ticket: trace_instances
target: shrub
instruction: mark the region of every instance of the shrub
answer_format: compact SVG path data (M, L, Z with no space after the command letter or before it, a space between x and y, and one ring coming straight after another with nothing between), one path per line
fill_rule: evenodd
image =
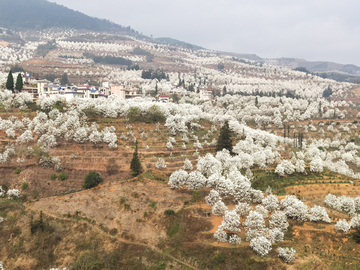
M15 172L13 173L17 174L20 174L21 171L20 168L16 168Z
M110 235L114 236L115 235L119 232L118 231L116 228L114 228L109 231Z
M53 175L52 173L50 179L53 180L55 180L57 177L58 176L54 173Z
M143 215L143 217L147 217L148 215L149 214L145 211Z
M357 227L355 233L354 231L351 235L353 239L354 239L356 243L360 243L360 227Z
M196 202L200 200L201 196L201 194L199 190L194 190L192 194L192 198L191 200L192 202Z
M127 116L130 122L142 122L143 120L142 112L140 108L136 107L132 107L128 110L127 115Z
M103 180L99 172L94 171L90 171L85 177L83 186L86 190L87 189L97 186L99 183L103 182Z
M96 253L92 251L88 251L86 252L81 254L76 260L73 265L72 269L77 270L87 269L98 270L103 269L103 265L99 259Z
M23 182L22 186L22 190L26 190L28 187L28 183L24 182Z
M154 105L148 109L143 119L144 122L146 123L150 123L165 122L166 118L166 117L161 111L160 107L156 105Z
M152 201L149 205L149 207L155 208L157 203L156 201Z
M121 206L123 204L125 204L126 200L125 196L120 196L120 202Z
M168 209L164 211L165 215L170 215L168 216L172 215L175 215L175 211L170 209Z
M66 172L63 172L59 174L59 179L63 181L68 178L66 174L64 173Z

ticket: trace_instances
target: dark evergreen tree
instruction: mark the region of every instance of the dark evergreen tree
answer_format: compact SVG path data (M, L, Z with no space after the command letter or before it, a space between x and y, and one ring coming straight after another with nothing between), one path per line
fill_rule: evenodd
M189 86L188 90L191 92L192 92L196 91L194 89L194 85L191 83Z
M67 73L63 73L62 76L61 80L60 81L61 85L69 85L70 83L68 79Z
M327 98L332 95L332 89L330 87L329 85L327 89L323 91L323 97L326 98Z
M156 83L155 90L155 96L159 95L158 94L158 85Z
M18 73L16 84L15 88L17 89L15 90L20 90L18 91L22 90L23 86L23 82L21 73Z
M231 154L232 152L232 146L231 133L228 122L227 120L221 128L217 143L216 150L217 151L222 151L224 148L230 151Z
M6 85L6 89L13 91L14 91L14 81L12 73L12 71L10 70L8 75Z
M40 211L39 226L42 232L43 230L44 232L44 228L45 226L44 227L43 217L43 213L44 212Z
M141 164L140 160L138 156L138 150L137 143L136 141L136 145L135 152L133 154L133 158L132 158L130 167L132 175L136 176L140 174L141 170Z
M223 95L224 97L227 93L227 90L225 85L223 88Z
M256 97L255 100L255 106L258 106L258 97Z

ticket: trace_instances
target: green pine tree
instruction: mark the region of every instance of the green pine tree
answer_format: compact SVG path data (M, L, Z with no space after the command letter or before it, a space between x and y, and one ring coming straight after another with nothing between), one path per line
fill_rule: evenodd
M228 122L227 120L221 128L217 143L216 150L217 151L222 151L224 148L230 151L231 154L232 152L232 141L230 137L231 133Z
M22 77L21 73L18 73L16 84L15 89L20 91L21 89L22 91L23 85Z
M62 76L61 80L60 81L61 85L69 85L70 83L68 79L67 73L63 73Z
M227 90L225 85L223 88L223 95L224 97L227 93Z
M255 106L258 106L258 97L256 95L255 102Z
M14 81L12 73L12 72L10 69L8 76L6 84L6 89L13 91L14 91Z
M130 167L132 175L136 176L140 174L141 170L141 164L140 160L138 156L138 150L137 143L136 141L136 145L135 152L133 154L133 158L132 158Z

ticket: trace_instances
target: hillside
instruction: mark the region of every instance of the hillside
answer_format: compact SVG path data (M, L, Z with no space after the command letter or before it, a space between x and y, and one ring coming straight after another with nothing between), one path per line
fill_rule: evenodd
M239 270L358 269L360 242L360 87L348 82L339 82L293 68L291 59L281 61L290 67L279 68L278 62L268 63L256 55L219 52L199 48L194 45L169 38L152 39L119 31L101 32L95 30L62 28L40 29L29 29L0 35L0 269L30 270L109 270L113 269L130 270ZM28 87L18 94L5 89L9 69L16 79L19 71L28 71ZM27 90L39 83L37 78L49 80L56 85L54 91L41 91L36 100ZM81 95L84 82L92 86L92 98L75 98L66 95L75 91ZM106 92L110 86L122 85L127 99L115 91ZM75 90L60 92L57 84L72 86ZM132 166L132 160L140 160L141 166ZM355 66L341 67L334 64L334 68L349 68L355 72ZM89 175L97 176L89 184ZM63 76L70 81L61 83Z
M98 31L103 31L107 32L112 31L119 31L131 33L138 33L129 27L124 27L109 21L88 16L80 12L75 11L61 5L44 0L0 0L0 26L6 28L14 30L25 30L34 29L38 30L50 28L60 28L83 29Z
M253 105L256 97L224 96L212 104L158 104L158 109L163 113L173 108L166 122L149 123L123 116L137 106L154 109L152 101L116 100L111 101L101 100L56 105L53 99L49 100L52 110L45 114L34 104L26 109L0 107L0 147L6 150L1 153L0 166L0 186L6 191L13 189L22 190L19 198L0 195L0 240L2 244L0 255L5 269L34 270L55 267L71 269L138 269L143 270L230 269L357 269L359 244L348 234L339 231L334 225L341 220L351 218L344 208L330 205L324 197L331 193L341 197L341 204L359 194L359 125L354 120L359 110L343 102L331 103L323 100L324 115L318 115L318 103L314 101L299 115L294 112L294 117L309 117L308 113L312 110L311 123L304 119L298 121L286 114L284 108L298 108L301 100L282 97L283 104L271 97L258 97L259 108ZM254 221L267 226L278 214L286 212L285 230L272 244L267 256L260 256L249 245L251 229L246 223L251 213L262 213L260 220ZM232 118L232 139L236 154L232 157L224 151L216 153L212 142L218 138L221 118L232 113L253 124L245 125ZM272 124L277 118L288 117L286 137L282 126L268 125L261 130L257 128L257 122L276 111L284 113L268 119ZM98 186L84 191L82 185L85 174L91 170L99 171L104 181ZM135 149L134 138L136 139L143 172L134 178L130 173L130 160ZM296 260L288 265L278 257L278 247L292 247L296 249ZM94 139L99 130L100 134L115 133L117 148L110 149L110 144ZM314 171L311 160L316 153L329 156L320 171ZM61 172L68 176L63 181L53 164L39 164L47 157L61 160ZM220 201L224 202L225 214L211 204L211 199L215 191L222 194ZM313 143L300 148L292 139L299 132L306 134L304 142L310 138ZM335 108L346 112L346 116L338 115L332 124L326 118L333 117ZM119 112L119 116L108 117L103 105ZM175 116L188 121L188 125L171 123ZM233 213L235 217L232 227L228 226L229 218L226 213ZM290 197L295 209L285 206ZM33 140L24 138L25 131L32 134ZM188 176L183 181L175 176L180 173ZM279 177L281 165L286 166L284 175ZM242 205L252 210L249 215L241 209ZM241 242L230 242L233 236L241 238ZM257 233L266 234L262 227L256 227ZM187 167L184 172L186 160L190 160L192 168ZM316 216L318 206L326 212ZM251 186L252 193L250 197L245 190ZM223 170L222 175L216 176L218 169ZM219 237L224 225L226 233ZM8 129L13 129L16 135L11 135ZM41 142L48 146L40 150ZM48 136L55 136L54 144ZM166 166L159 166L161 158ZM359 211L360 207L353 205L354 210ZM86 109L86 102L93 111ZM13 173L18 166L20 173ZM276 200L269 205L269 198ZM237 182L243 185L231 187ZM85 134L75 132L82 129ZM275 161L274 155L281 159Z

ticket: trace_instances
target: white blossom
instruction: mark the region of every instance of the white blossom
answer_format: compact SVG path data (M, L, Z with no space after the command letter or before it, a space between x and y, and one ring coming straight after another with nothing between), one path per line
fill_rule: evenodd
M193 168L192 164L190 160L186 158L184 162L184 170L192 170Z
M8 196L14 199L14 198L18 198L20 195L20 191L17 189L9 189L7 192L7 196Z
M341 219L343 220L339 220L335 225L335 229L339 231L343 231L346 235L347 233L350 229L351 228L350 224L345 220L347 219Z
M287 263L289 264L293 262L295 260L295 256L296 250L293 248L282 248L280 247L276 250L280 253L277 255Z
M320 206L319 206L316 205L309 209L309 212L308 217L311 222L315 222L322 221L330 224L331 220L329 217L325 208Z
M165 160L163 158L159 158L155 166L156 168L161 169L166 168Z
M220 216L224 215L225 211L229 210L228 209L224 203L223 204L222 200L217 200L219 201L215 202L212 208L212 214L215 215Z
M259 237L253 238L250 242L250 247L257 253L261 256L265 256L266 255L271 251L272 247L272 245L270 241L263 236L261 236Z

